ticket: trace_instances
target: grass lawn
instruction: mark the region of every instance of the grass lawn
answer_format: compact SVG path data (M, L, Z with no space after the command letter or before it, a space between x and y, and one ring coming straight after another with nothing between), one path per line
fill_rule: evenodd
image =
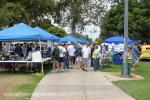
M7 72L0 72L0 80L4 80L0 82L0 98L2 98L4 100L30 100L31 94L32 93L39 82L43 77L41 76L35 76L35 74L34 73L18 72L9 73ZM44 72L47 73L49 69L49 67L44 67ZM11 94L16 96L6 96L9 95L10 95ZM6 94L6 95L5 97L4 94Z
M33 75L29 74L31 75L20 75L20 77L25 77L26 79L27 80L21 83L22 84L17 84L9 88L9 90L13 92L13 93L17 93L17 94L21 93L21 96L17 96L16 95L15 100L30 100L31 94L34 90L39 82L42 78L43 77Z
M125 81L114 81L113 83L122 89L127 93L133 97L137 100L150 100L150 61L141 61L138 66L136 71L133 73L138 74L144 77L144 80ZM103 69L102 71L107 72L117 72L121 70L120 66L118 65L106 65Z

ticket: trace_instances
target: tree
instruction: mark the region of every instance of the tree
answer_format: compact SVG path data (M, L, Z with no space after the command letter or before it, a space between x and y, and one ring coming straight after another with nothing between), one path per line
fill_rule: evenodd
M84 36L84 35L80 33L76 33L76 37L82 38L86 38L86 36Z
M84 30L84 26L87 25L92 24L96 25L100 25L102 16L102 14L103 16L107 8L107 2L112 0L93 0L95 1L91 0L59 0L61 1L57 2L57 7L56 7L57 9L56 16L52 16L54 17L56 22L63 26L67 26L70 27L71 30L73 35L79 31L80 31Z
M0 6L2 7L0 10L1 14L0 12L0 27L6 27L4 26L19 22L25 20L26 16L27 18L27 13L26 13L24 8L22 7L20 3L14 4L16 3L9 2L8 3L4 3Z
M51 25L51 20L47 19L42 19L44 20L37 20L32 23L33 28L34 27L38 26L41 27L46 30L50 27L53 27L52 23Z
M52 26L50 27L46 30L49 30L47 31L59 37L63 37L68 34L64 31L66 30L63 30L63 29L56 26Z
M55 6L55 0L1 0L0 8L1 6L0 13L1 11L0 16L0 22L1 26L10 24L11 23L15 23L19 22L24 21L31 25L34 22L40 20L40 21L44 19L47 17L46 19L47 19L51 20L49 18L48 19L49 15L53 13L53 10Z
M28 21L31 25L33 21L45 19L43 18L51 14L52 14L53 10L55 7L55 0L19 0L17 1L21 2L22 6L24 6L24 9L25 7L27 14L28 12Z
M101 44L103 41L103 39L101 38L96 38L95 41L95 43Z
M150 36L150 8L150 4L149 0L141 0L140 4L138 4L136 0L129 0L129 37L135 40L141 40L146 41L144 40L149 40ZM102 28L101 26L102 31L102 35L107 36L113 36L117 34L119 35L123 35L124 25L123 21L124 19L124 2L121 2L117 4L112 6L111 10L107 13L104 20L103 21Z

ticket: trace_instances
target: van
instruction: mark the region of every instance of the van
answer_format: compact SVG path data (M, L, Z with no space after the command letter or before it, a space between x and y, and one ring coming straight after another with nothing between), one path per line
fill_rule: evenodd
M150 59L150 44L146 45L142 45L141 48L141 54L140 59Z

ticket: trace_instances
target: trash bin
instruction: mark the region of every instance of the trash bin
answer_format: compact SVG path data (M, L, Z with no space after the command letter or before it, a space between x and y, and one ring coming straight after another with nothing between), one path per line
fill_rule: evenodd
M121 58L119 54L114 54L113 57L113 63L116 64L122 64L122 62Z
M132 66L131 62L128 62L128 70L127 71L129 72L127 72L130 77L131 69L131 64ZM121 71L121 76L123 73L123 64L122 62Z

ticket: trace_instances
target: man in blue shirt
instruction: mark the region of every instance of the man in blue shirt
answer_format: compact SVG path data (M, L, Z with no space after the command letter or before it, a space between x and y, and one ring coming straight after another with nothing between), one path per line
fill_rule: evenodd
M21 57L19 58L23 57L22 48L19 43L18 45L17 43L17 45L14 51L17 55L18 54L19 57ZM20 59L20 60L21 60L21 59Z

